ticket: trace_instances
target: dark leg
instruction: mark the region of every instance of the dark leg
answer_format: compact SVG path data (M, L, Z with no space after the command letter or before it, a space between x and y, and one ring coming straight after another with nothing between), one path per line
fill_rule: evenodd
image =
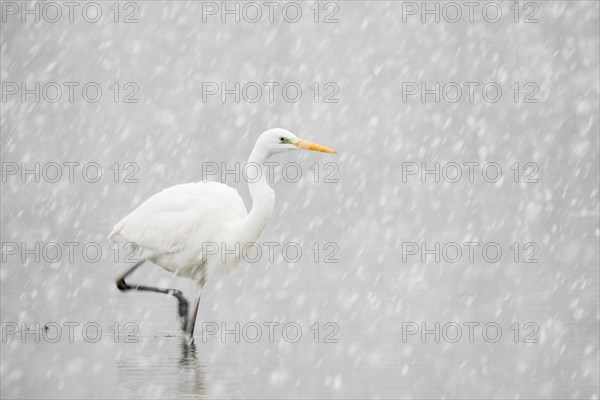
M174 289L165 289L134 284L128 284L124 279L131 274L143 264L146 261L144 260L136 264L122 275L116 279L116 285L119 290L124 291L132 290L139 291L148 291L172 295L178 299L178 312L181 319L182 327L185 330L188 324L188 302L180 290Z
M191 318L188 325L187 330L190 339L193 340L193 336L199 305L200 302L202 289L206 282L206 278L203 277L200 281L198 287L196 296L194 301L193 306L191 313Z

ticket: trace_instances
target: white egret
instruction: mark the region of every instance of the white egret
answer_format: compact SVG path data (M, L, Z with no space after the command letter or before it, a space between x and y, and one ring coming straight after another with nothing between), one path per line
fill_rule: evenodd
M241 252L245 245L257 241L273 211L275 196L267 181L265 163L274 154L298 149L336 153L329 148L303 140L286 130L275 128L266 131L260 135L249 157L248 164L260 168L260 177L248 183L252 201L251 212L247 212L242 199L236 190L224 184L216 182L202 182L182 184L170 187L154 195L115 225L108 238L111 245L117 243L133 243L139 251L142 260L116 279L117 288L123 291L132 290L170 294L179 300L179 315L182 320L183 327L192 338L202 289L209 275L231 269L244 255L227 252L224 258L222 252L207 252L204 244L209 243L223 245L227 249L237 249ZM159 288L127 283L125 279L145 262L149 261L180 276L192 279L198 284L197 294L188 319L188 302L180 290Z

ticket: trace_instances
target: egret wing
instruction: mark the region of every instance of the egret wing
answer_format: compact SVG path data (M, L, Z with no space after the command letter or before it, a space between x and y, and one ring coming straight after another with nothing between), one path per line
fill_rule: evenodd
M199 182L172 186L152 196L118 223L108 237L110 244L118 242L132 242L145 251L155 255L172 253L182 250L192 240L204 242L214 240L221 231L231 223L242 219L248 214L241 198L235 189L221 183L209 182Z

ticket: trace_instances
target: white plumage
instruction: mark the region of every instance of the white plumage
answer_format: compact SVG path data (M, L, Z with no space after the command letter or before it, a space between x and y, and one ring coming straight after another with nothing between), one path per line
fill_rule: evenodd
M207 258L203 251L208 243L222 244L235 235L236 225L248 215L242 199L236 190L224 184L215 182L199 182L172 186L152 196L117 224L109 236L110 243L134 243L139 249L140 258L147 259L171 272L193 279L199 278Z
M202 287L208 278L229 270L242 260L247 246L258 239L273 211L275 198L274 193L267 183L265 163L273 154L301 149L335 153L332 149L302 140L286 130L276 128L264 132L257 141L248 160L262 172L259 179L248 182L253 204L249 213L236 190L221 183L209 182L191 183L173 186L155 194L115 225L108 238L111 245L117 243L132 243L139 251L138 256L143 260L117 279L117 287L121 290L140 290L171 294L179 300L179 313L188 332L192 337ZM188 322L188 302L180 291L172 289L164 289L126 283L125 278L135 271L146 260L178 275L196 280L199 288L191 315L192 319Z

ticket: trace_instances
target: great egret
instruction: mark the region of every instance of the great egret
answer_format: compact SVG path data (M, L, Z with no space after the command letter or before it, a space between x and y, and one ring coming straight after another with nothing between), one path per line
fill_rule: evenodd
M222 183L212 182L187 183L170 187L154 195L115 225L108 238L110 244L121 243L133 243L140 251L141 261L115 280L119 290L150 291L172 295L178 299L178 308L183 327L192 338L202 289L207 280L207 276L230 269L238 263L242 255L229 252L207 252L204 243L223 245L227 249L244 250L246 244L256 242L273 211L275 196L266 179L264 164L272 155L297 149L336 153L329 148L303 140L286 130L275 128L266 131L260 135L249 157L248 164L260 167L260 176L248 182L253 205L251 211L247 212L242 199L236 190ZM125 279L145 262L149 261L169 271L196 281L198 288L192 310L188 319L188 302L180 290L159 288L127 283Z

